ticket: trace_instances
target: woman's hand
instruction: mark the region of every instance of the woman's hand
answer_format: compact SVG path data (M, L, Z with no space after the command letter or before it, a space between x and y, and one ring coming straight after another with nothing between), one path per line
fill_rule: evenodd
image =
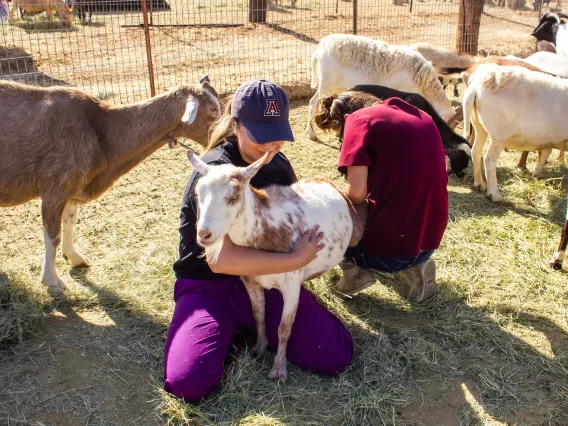
M316 258L317 253L325 247L325 244L320 244L320 243L324 236L323 232L319 232L319 224L310 230L307 230L298 240L292 248L292 252L295 256L299 264L298 268L305 266Z

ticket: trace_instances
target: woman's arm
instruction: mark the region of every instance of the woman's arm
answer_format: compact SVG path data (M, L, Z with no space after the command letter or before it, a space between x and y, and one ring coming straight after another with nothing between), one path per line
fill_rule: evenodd
M367 183L368 175L368 166L347 166L347 182L345 188L345 194L350 199L353 204L360 204L364 202L368 194L368 187Z
M251 276L283 273L296 270L310 263L316 256L317 252L324 248L325 244L319 244L324 235L323 232L318 233L319 226L306 232L295 244L291 252L285 253L264 251L235 245L227 235L225 236L222 248L216 260L212 259L206 251L207 259L210 268L214 273L218 273L241 276Z

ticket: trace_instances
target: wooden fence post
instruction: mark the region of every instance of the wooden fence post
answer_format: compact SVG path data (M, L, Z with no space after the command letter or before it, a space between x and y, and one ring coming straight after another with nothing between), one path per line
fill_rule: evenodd
M485 0L460 0L459 4L458 21L456 43L456 51L461 54L476 54L478 50L479 33L480 29L481 15Z
M249 0L249 23L266 23L267 5L267 0Z
M356 35L357 33L357 11L358 9L357 0L353 0L353 34Z

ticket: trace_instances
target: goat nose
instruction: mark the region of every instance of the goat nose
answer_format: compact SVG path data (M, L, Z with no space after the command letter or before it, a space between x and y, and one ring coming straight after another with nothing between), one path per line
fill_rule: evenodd
M198 231L198 235L201 240L206 241L210 239L212 235L212 234L209 230L205 229L207 230L202 230Z

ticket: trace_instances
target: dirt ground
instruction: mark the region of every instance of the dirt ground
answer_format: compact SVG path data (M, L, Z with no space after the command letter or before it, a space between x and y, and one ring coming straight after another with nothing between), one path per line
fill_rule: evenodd
M328 34L353 31L353 7L351 2L327 0L301 0L295 10L286 3L268 10L266 25L248 25L247 0L219 0L209 1L178 0L172 2L171 11L152 12L150 31L153 72L158 92L177 84L196 81L204 74L208 74L221 92L233 90L243 81L253 78L267 78L286 85L307 87L310 82L310 57L318 41ZM32 17L30 22L20 21L15 25L0 25L0 45L9 49L0 58L0 77L38 84L67 84L82 88L102 99L114 102L124 102L142 99L150 96L148 61L141 13L95 14L90 24L81 24L77 18L71 28L64 28L56 21L50 23L40 16ZM363 0L358 2L357 33L398 44L426 41L442 47L455 48L458 2L415 1L410 13L410 3L395 7L390 0ZM489 1L482 16L479 49L487 49L496 54L527 54L535 44L529 34L538 21L538 13L533 11L530 4L518 11L496 7ZM25 57L33 59L33 65L16 60ZM222 27L199 27L199 25L216 25Z
M183 403L162 393L161 384L164 340L173 308L171 266L176 257L179 201L190 171L183 149L162 149L118 182L115 188L81 210L76 237L77 245L94 263L89 270L71 270L59 254L56 267L70 288L65 300L52 301L39 283L43 246L38 202L0 210L0 336L12 336L0 341L0 424L58 425L199 424L239 425L326 424L348 425L381 424L448 426L485 424L566 425L568 409L568 344L566 271L552 272L545 266L558 241L566 200L566 167L551 160L541 181L535 181L514 169L517 153L503 153L497 172L507 203L496 205L470 189L471 171L463 181L452 178L449 185L451 218L441 250L436 255L441 294L426 306L411 306L388 289L388 280L352 300L341 300L329 288L340 276L336 270L308 284L320 302L341 318L355 338L354 364L339 378L318 377L290 365L290 383L282 388L266 379L271 359L254 360L247 351L236 348L228 362L220 389L199 406ZM309 141L304 132L307 101L294 101L290 117L297 140L285 150L300 177L323 176L342 182L334 167L338 143L326 137L320 143Z

